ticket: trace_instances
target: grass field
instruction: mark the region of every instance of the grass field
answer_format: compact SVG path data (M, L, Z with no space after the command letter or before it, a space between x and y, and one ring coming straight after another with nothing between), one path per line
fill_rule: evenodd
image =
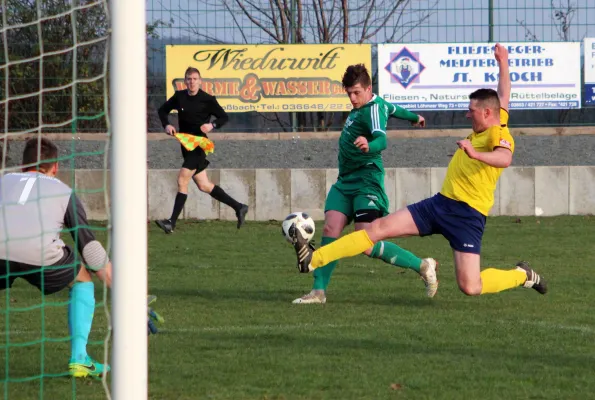
M249 223L238 232L232 222L182 222L174 235L165 236L150 225L149 272L149 291L159 297L155 307L167 318L160 333L149 338L150 399L580 399L595 398L595 318L592 307L595 302L594 269L595 217L522 218L521 224L508 217L489 218L483 252L483 266L508 267L525 258L549 280L550 293L546 296L521 288L497 295L469 298L460 293L455 282L451 253L443 237L409 238L398 243L422 256L433 256L441 262L441 285L436 299L425 299L423 285L415 273L401 270L361 256L341 261L332 280L327 305L297 306L290 302L309 290L312 277L296 272L293 249L280 236L280 223ZM42 374L65 374L69 354L65 307L49 306L25 312L13 312L0 316L9 333L0 336L0 374L3 378L0 391L5 398L24 399L49 398L105 399L100 381L72 381L65 376L6 383L6 378L19 379ZM1 307L26 307L42 301L38 292L19 280ZM106 321L102 308L97 309L90 353L100 358ZM53 340L26 346L12 346L40 339L43 309L45 336ZM45 298L47 302L62 303L67 300L67 292ZM101 288L97 285L97 299L102 299ZM11 347L5 345L9 334Z

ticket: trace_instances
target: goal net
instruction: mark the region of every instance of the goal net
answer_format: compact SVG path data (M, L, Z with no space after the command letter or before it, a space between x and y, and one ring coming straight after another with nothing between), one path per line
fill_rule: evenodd
M139 44L138 34L144 36L144 3L139 0L110 2L104 0L0 0L0 77L1 175L22 171L22 154L27 139L46 137L58 146L58 179L71 187L86 209L90 229L107 250L117 270L117 260L143 253L143 232L130 255L122 255L117 246L111 246L115 239L132 233L121 230L122 216L130 205L112 209L114 191L121 198L127 198L126 186L133 190L146 190L146 183L132 189L129 183L132 178L126 173L116 176L110 170L111 165L123 166L122 152L116 150L125 143L114 139L117 129L126 129L121 117L110 121L109 109L131 100L120 91L110 94L108 78L121 83L123 73L130 75L130 69L123 57L122 46L126 46L134 59L134 44L121 39L128 27ZM70 301L68 288L46 297L24 279L13 279L21 273L10 268L8 262L1 261L5 267L0 277L0 287L13 286L8 290L0 291L0 372L0 391L5 399L44 398L54 399L81 398L110 398L113 394L112 383L119 378L108 375L101 380L85 381L70 378L68 366L71 354L68 311ZM118 306L117 296L111 301L111 293L102 282L94 278L95 303L93 324L87 347L88 354L101 363L118 364L112 357L111 348L127 344L142 329L146 339L146 260L141 256L137 265L141 284L130 293L129 305ZM128 337L111 340L111 311L119 315L114 321L130 315L130 306L139 308L143 289L144 323L142 328L126 329ZM78 225L61 233L61 238L75 250L76 255L71 267L75 268L83 261L77 251L78 232L82 227ZM138 177L146 176L146 154L125 161ZM128 132L136 140L146 138L145 114L131 118L141 132ZM128 229L139 229L139 220L143 218L142 228L146 231L146 210L131 214ZM119 292L123 293L135 271L127 271L120 278ZM137 58L136 73L144 80L144 57ZM124 26L125 14L133 10L139 21ZM119 69L110 68L111 54L117 54ZM142 373L143 358L137 360L141 368L140 379L146 387L146 375ZM124 43L115 50L111 41L118 38ZM130 197L131 202L143 197L141 193ZM37 238L41 241L46 234L42 229ZM120 84L122 90L130 90L129 84ZM37 272L47 271L48 266L41 265ZM122 247L131 246L126 240L120 240ZM119 104L109 97L119 96ZM7 237L5 241L24 239ZM30 185L30 193L35 193L35 187ZM142 199L135 207L143 207ZM0 218L7 218L3 209ZM114 282L119 274L114 271ZM146 254L146 234L144 248Z

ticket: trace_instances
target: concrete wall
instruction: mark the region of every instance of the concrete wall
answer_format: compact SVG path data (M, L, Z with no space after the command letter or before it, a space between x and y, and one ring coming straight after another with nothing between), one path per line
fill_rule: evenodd
M337 177L337 169L253 169L249 170L231 169L207 170L211 179L239 201L249 204L248 220L281 220L292 211L306 211L316 219L322 219L326 194ZM495 203L489 215L535 215L536 208L540 208L544 216L595 214L595 166L569 166L563 167L510 167L503 172L495 194ZM439 191L447 168L388 168L386 172L385 185L391 205L391 211L427 197ZM69 185L75 185L91 219L101 220L107 218L105 188L109 189L109 175L99 170L77 170L72 178L72 171L60 176ZM149 192L149 219L169 218L177 188L176 178L178 170L150 170L148 174ZM189 196L181 218L235 220L235 215L230 208L215 201L208 195L199 192L195 186L191 185Z

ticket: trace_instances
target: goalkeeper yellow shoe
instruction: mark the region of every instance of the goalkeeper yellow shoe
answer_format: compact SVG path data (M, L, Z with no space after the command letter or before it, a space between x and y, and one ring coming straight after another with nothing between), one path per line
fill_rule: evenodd
M84 362L76 362L71 360L69 364L69 373L72 377L83 378L89 377L98 378L102 377L105 374L110 371L110 366L106 364L99 363L91 358L92 357L87 356Z

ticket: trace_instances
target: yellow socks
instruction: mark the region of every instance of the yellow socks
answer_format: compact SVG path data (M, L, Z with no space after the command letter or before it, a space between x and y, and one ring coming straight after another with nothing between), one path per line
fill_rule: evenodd
M527 275L525 271L515 269L511 270L502 270L491 268L489 268L482 271L481 270L482 290L481 294L496 293L509 289L523 285L527 277Z
M370 248L374 245L365 230L361 230L352 233L341 238L328 245L322 247L314 252L311 263L311 267L315 269L342 258L351 257L361 253Z

